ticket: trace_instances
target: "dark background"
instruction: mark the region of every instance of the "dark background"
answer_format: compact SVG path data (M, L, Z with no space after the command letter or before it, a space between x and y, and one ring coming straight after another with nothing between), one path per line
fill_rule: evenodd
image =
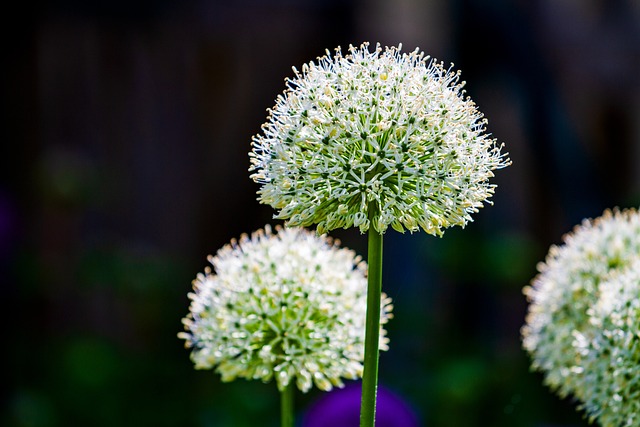
M495 205L483 209L465 229L449 229L441 240L423 233L401 235L392 231L385 235L384 288L395 300L395 318L389 325L391 350L382 354L380 382L410 403L425 426L584 426L570 399L560 400L541 385L541 375L529 371L529 359L520 348L520 332L527 304L520 290L531 280L550 246L584 218L598 216L605 208L639 206L640 196L640 2L605 0L384 1L290 0L87 2L68 0L12 6L4 15L3 115L5 119L0 190L1 301L5 332L0 424L10 426L277 426L278 398L274 385L243 381L223 385L212 372L195 371L177 334L187 312L191 279L206 266L205 257L239 234L273 223L271 207L259 205L247 170L251 136L257 133L293 65L299 66L336 47L368 41L420 49L462 71L467 91L489 120L488 130L506 146L514 165L497 172ZM333 232L346 245L366 255L366 237L353 230ZM299 416L323 394L315 391L297 397Z

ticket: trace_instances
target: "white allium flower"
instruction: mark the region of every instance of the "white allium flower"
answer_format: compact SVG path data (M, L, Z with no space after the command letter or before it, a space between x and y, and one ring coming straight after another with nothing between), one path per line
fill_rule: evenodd
M253 138L251 157L252 179L263 185L258 193L260 201L279 210L275 218L287 219L289 225L306 226L317 223L320 234L333 229L357 226L364 233L371 225L382 234L390 225L398 231L422 229L431 234L441 235L444 228L455 225L464 226L494 191L495 185L487 183L494 170L510 164L494 141L485 134L485 120L474 104L465 94L459 72L453 72L416 49L410 53L401 53L401 46L382 49L379 45L371 52L365 42L358 48L350 46L348 55L343 56L340 49L303 66L301 73L294 68L295 77L286 80L287 88L277 99L260 134Z
M630 267L607 281L601 283L598 301L590 312L590 322L597 327L598 332L586 348L589 357L585 359L585 388L581 397L585 411L603 426L628 427L640 427L640 256Z
M338 247L338 243L300 228L276 228L275 234L267 227L250 235L246 235L219 250L216 256L208 257L214 271L208 268L193 281L194 293L190 293L190 313L183 321L186 331L179 334L192 349L191 357L197 369L215 369L226 382L237 378L258 379L267 382L274 378L281 391L292 381L305 393L314 383L319 389L329 390L334 386L343 386L342 378L353 379L361 377L363 368L367 278L365 262L351 250ZM381 307L381 323L386 323L391 316L391 300L383 295ZM387 349L387 339L381 326L380 341L381 349Z
M563 238L564 245L552 246L544 263L538 264L539 274L524 291L530 303L525 325L522 330L524 347L531 355L533 368L543 372L546 384L563 396L572 395L582 402L581 406L592 420L596 419L604 426L640 426L640 369L640 301L640 215L636 210L607 211L595 220L586 220Z

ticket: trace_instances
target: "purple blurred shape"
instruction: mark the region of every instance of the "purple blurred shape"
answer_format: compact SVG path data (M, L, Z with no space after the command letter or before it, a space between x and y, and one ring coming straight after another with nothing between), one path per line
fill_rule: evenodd
M359 427L361 383L349 385L342 389L335 389L325 394L311 406L304 416L302 427ZM385 388L379 386L377 394L376 427L419 427L416 416L409 405L398 396Z

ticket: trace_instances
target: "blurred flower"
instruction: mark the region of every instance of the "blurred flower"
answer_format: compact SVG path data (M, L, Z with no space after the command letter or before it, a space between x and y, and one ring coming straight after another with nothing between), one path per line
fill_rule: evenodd
M287 80L287 89L278 97L260 134L253 138L251 157L252 179L263 185L258 193L260 201L279 210L275 218L286 219L291 226L318 224L319 233L338 228L359 227L362 233L372 226L382 234L390 225L398 231L422 229L431 234L441 235L446 227L467 224L471 217L494 192L495 185L487 183L494 170L510 164L494 141L484 133L486 121L470 99L464 97L463 82L459 81L459 74L430 59L417 49L409 54L401 52L401 46L382 49L378 44L372 53L365 42L358 48L350 46L348 55L343 57L340 49L303 66L301 73L294 68L295 78Z
M338 248L338 243L300 228L277 228L274 235L268 226L250 236L246 235L219 250L216 256L208 258L216 272L208 268L194 280L194 293L188 294L191 300L190 313L183 321L186 331L179 334L193 350L190 356L198 369L215 368L225 382L240 378L269 381L274 377L281 391L294 379L298 388L306 393L313 384L324 391L343 384L341 378L353 379L361 376L363 368L366 300L366 263L351 250ZM384 295L381 306L382 324L391 317L392 302ZM381 326L380 342L382 349L388 348L385 332Z
M605 426L637 426L640 401L640 314L638 298L640 290L640 214L635 210L617 211L607 211L594 221L586 220L565 237L563 246L552 246L545 261L538 266L539 273L530 287L526 287L524 291L530 303L529 310L523 330L523 346L533 357L533 367L545 373L545 382L561 396L572 395L584 402L581 406L592 420L597 419Z
M600 284L598 301L590 312L590 323L597 327L598 333L587 343L580 347L580 352L584 357L585 388L581 397L586 411L593 420L597 418L602 426L631 427L640 426L640 256L630 268L609 280Z
M351 427L359 425L360 409L361 384L347 386L343 389L334 391L321 397L305 414L302 427ZM419 427L416 416L408 403L395 394L379 385L377 394L376 427Z

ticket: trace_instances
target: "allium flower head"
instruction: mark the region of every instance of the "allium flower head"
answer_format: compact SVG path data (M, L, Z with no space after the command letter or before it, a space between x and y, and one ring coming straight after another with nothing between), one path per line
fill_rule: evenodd
M586 411L592 419L597 419L602 426L640 427L640 256L630 267L608 281L601 283L598 301L590 312L590 323L598 328L598 332L581 350L585 357L585 388L581 397Z
M361 377L363 368L366 301L366 264L353 251L339 247L325 236L319 236L300 228L276 228L275 235L268 226L250 236L246 235L219 250L216 256L209 258L214 270L208 268L194 280L194 293L188 294L191 300L190 313L183 321L186 331L178 335L192 348L191 357L197 369L215 369L226 382L237 378L258 379L267 382L274 378L281 391L293 380L304 393L314 384L322 390L329 390L334 386L342 386L342 378L353 379ZM384 295L381 306L381 324L391 318L392 303ZM380 342L382 350L388 348L385 332L381 326Z
M307 226L316 223L320 233L334 229L356 226L364 233L371 225L381 234L390 226L399 231L422 229L431 234L441 235L444 228L455 225L465 225L494 191L494 185L488 183L495 169L506 166L509 162L494 141L485 134L485 121L473 102L464 96L459 74L430 59L417 49L409 54L401 52L401 46L382 49L379 44L372 52L366 43L357 48L352 46L344 57L339 49L303 66L301 72L294 68L294 78L286 80L287 89L278 97L260 134L253 138L251 157L252 178L262 186L258 193L260 201L277 209L276 218L287 219L289 225Z
M565 237L563 246L552 246L545 261L538 266L539 274L524 291L531 303L523 331L523 347L532 355L534 368L544 373L546 384L563 396L572 395L582 402L581 406L592 420L598 419L602 426L640 426L640 420L640 268L640 214L635 210L617 211L607 211L594 221L586 220Z

